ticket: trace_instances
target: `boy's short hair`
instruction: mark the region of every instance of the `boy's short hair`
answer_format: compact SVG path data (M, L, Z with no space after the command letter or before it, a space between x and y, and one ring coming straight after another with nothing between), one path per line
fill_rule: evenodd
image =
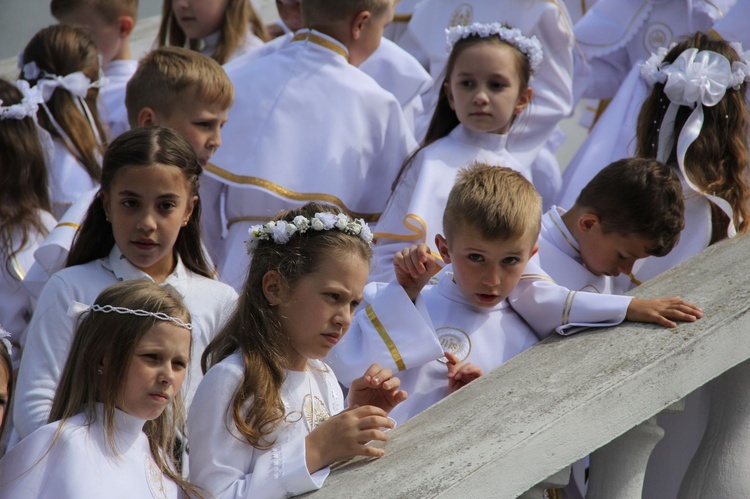
M302 22L304 27L311 28L329 27L342 21L348 21L356 15L364 11L369 11L373 17L377 17L383 14L393 2L393 0L304 0L301 4Z
M576 201L576 206L590 208L599 219L603 233L615 232L623 236L636 235L655 242L655 246L647 249L648 253L655 256L665 256L678 242L680 233L684 226L684 215L685 209L680 180L674 169L652 158L626 158L612 163L603 169L583 188Z
M102 16L109 24L115 24L120 16L129 16L136 20L138 12L138 0L51 0L50 9L52 16L58 19L74 11L82 8L96 12Z
M490 240L505 240L521 238L526 234L531 234L535 243L540 230L542 213L542 202L540 196L531 183L523 175L509 168L476 163L459 171L456 182L449 195L443 217L443 229L449 244L458 228L468 226L481 232L484 238Z
M151 51L140 60L136 71L127 84L125 103L131 128L137 126L138 114L142 109L147 107L164 117L168 117L185 97L185 91L194 90L196 99L217 104L228 109L234 101L234 86L221 65L214 60L195 51L178 47L161 47Z

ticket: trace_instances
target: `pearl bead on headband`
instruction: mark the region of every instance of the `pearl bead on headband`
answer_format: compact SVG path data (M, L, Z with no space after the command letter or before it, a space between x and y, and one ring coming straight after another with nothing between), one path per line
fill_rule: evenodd
M536 72L540 65L543 59L543 52L541 44L536 36L527 37L518 28L509 28L497 22L487 24L475 23L465 26L457 26L449 28L445 30L447 41L447 49L450 54L454 46L459 40L474 36L485 38L495 35L505 42L513 46L526 55L529 61L532 72Z

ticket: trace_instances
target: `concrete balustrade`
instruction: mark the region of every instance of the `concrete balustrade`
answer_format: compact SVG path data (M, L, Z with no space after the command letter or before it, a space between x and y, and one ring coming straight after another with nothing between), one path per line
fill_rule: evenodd
M738 238L717 245L633 291L635 296L648 297L678 295L703 307L705 318L695 323L682 323L675 329L628 323L607 330L590 330L568 338L554 336L527 351L392 431L384 459L375 460L354 459L337 467L315 497L457 497L517 497L570 464L613 441L734 366L750 358L750 272L746 272L750 238ZM703 466L701 473L731 481L733 477ZM741 497L750 497L750 490L742 490Z

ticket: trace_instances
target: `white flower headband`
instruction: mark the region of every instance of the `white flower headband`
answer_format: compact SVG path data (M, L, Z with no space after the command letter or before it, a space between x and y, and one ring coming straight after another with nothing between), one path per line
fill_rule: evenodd
M69 308L67 313L71 318L86 312L115 313L126 315L133 315L141 317L152 317L159 320L171 322L179 326L188 330L192 330L193 326L191 323L187 323L177 317L170 316L162 312L155 312L139 309L132 309L124 307L119 307L111 305L102 305L94 304L89 307L84 304L74 301Z
M11 357L12 357L12 345L10 340L11 334L0 326L0 341Z
M31 87L27 81L23 80L17 80L14 85L21 91L23 97L20 103L7 106L3 106L3 102L0 98L0 120L8 119L21 120L30 117L35 119L39 105L42 101L41 96L37 87Z
M536 72L543 59L543 52L541 44L536 36L526 37L518 28L509 28L497 22L486 24L476 23L466 26L457 26L446 29L447 47L449 54L455 45L459 40L474 36L485 38L496 34L500 39L512 45L525 54L529 61L532 72Z
M715 195L704 192L690 180L684 166L685 157L688 147L699 137L704 121L703 106L712 107L718 104L730 88L738 90L744 81L750 81L750 52L744 52L740 43L731 44L743 61L731 63L726 57L716 52L691 48L682 52L672 64L663 63L664 58L673 45L669 49L661 48L641 66L641 75L649 84L664 83L664 91L670 102L659 129L659 139L657 153L657 160L666 162L672 150L675 120L679 106L687 106L693 108L677 139L677 159L680 170L688 186L714 203L729 217L730 223L727 233L728 237L733 237L736 233L731 205L725 200Z
M348 234L359 237L368 244L372 242L373 235L367 223L362 219L350 219L347 215L342 213L336 214L328 212L319 212L309 219L303 216L297 216L290 222L282 220L271 221L263 225L257 225L248 229L249 238L245 243L249 255L258 247L259 242L272 240L276 244L286 244L295 233L304 233L309 230L324 231L335 229Z

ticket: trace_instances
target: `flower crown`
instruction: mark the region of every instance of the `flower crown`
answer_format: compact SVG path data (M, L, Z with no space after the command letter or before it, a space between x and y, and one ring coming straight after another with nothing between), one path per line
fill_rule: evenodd
M367 223L362 219L350 219L347 215L342 213L336 214L328 212L319 212L309 219L301 215L297 216L290 222L283 220L271 221L263 225L255 225L248 229L249 239L245 242L248 254L254 253L260 241L272 241L276 244L286 245L295 233L303 234L309 230L324 231L335 229L350 235L359 237L368 244L372 243L373 235Z
M42 102L41 95L37 87L31 87L27 81L23 80L17 80L14 85L21 91L23 97L20 103L7 106L3 106L3 102L0 98L0 120L9 119L21 120L29 117L36 118L39 105Z
M526 37L518 28L509 28L497 22L487 24L477 23L473 23L467 26L457 26L446 29L447 47L449 54L455 45L459 40L474 36L485 38L496 34L500 39L512 45L524 54L528 58L532 72L536 72L543 60L543 52L541 44L536 36Z

